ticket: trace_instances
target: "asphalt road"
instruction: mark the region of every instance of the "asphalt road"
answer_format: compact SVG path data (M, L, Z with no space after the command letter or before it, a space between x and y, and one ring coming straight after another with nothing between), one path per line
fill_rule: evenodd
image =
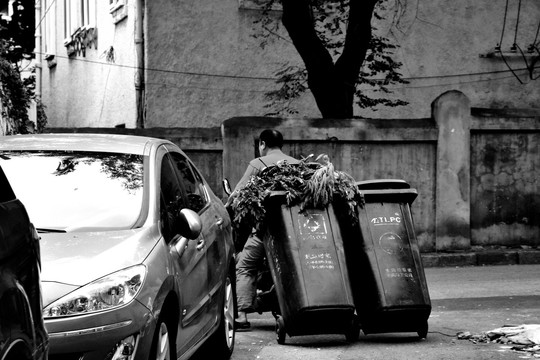
M251 315L249 319L252 325L251 331L237 333L235 349L232 360L256 359L327 360L353 360L450 359L472 359L476 360L499 359L516 359L533 358L530 353L512 350L512 344L486 343L458 339L457 334L465 330L478 335L505 325L540 324L540 265L501 266L450 268L429 268L425 269L432 306L432 311L429 320L429 332L426 340L420 340L416 333L393 333L370 335L361 334L357 342L348 343L343 335L326 335L287 337L285 345L278 345L275 336L275 320L270 313Z

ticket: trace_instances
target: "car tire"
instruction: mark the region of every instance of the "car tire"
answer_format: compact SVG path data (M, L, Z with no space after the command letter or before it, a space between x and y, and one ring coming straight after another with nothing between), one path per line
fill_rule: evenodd
M173 325L170 321L165 321L168 317L166 312L161 315L156 327L152 343L150 355L148 360L167 360L176 359L176 347L175 343L176 337L174 334L174 330Z
M9 354L5 355L4 360L32 360L33 358L31 354L29 349L25 347L15 345L15 347L11 350Z
M230 274L226 277L223 293L223 299L221 317L218 329L216 331L208 340L207 344L205 344L205 354L209 355L213 359L222 360L226 360L230 359L234 349L236 331L234 327L234 322L236 311L236 300L234 276Z

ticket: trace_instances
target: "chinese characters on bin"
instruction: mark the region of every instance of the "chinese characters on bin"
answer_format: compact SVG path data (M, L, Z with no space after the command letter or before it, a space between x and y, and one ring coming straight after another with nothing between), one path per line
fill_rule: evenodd
M392 278L411 278L415 277L413 275L412 268L386 268L385 271L387 277Z
M309 254L305 254L305 258L306 264L310 269L326 269L333 270L335 267L330 253L311 253Z

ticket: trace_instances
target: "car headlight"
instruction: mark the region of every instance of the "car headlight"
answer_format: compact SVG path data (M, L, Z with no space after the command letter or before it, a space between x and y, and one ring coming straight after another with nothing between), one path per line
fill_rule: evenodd
M137 265L111 274L86 285L59 299L44 308L43 315L46 318L79 315L100 311L107 310L127 304L137 295L144 281L146 273L146 269L144 265Z

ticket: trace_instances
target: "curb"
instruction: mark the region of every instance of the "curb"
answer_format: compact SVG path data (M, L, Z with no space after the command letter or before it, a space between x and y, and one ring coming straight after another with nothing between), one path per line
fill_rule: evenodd
M540 250L484 250L486 251L470 252L440 253L421 253L423 267L457 267L472 266L495 265L513 265L540 264Z

